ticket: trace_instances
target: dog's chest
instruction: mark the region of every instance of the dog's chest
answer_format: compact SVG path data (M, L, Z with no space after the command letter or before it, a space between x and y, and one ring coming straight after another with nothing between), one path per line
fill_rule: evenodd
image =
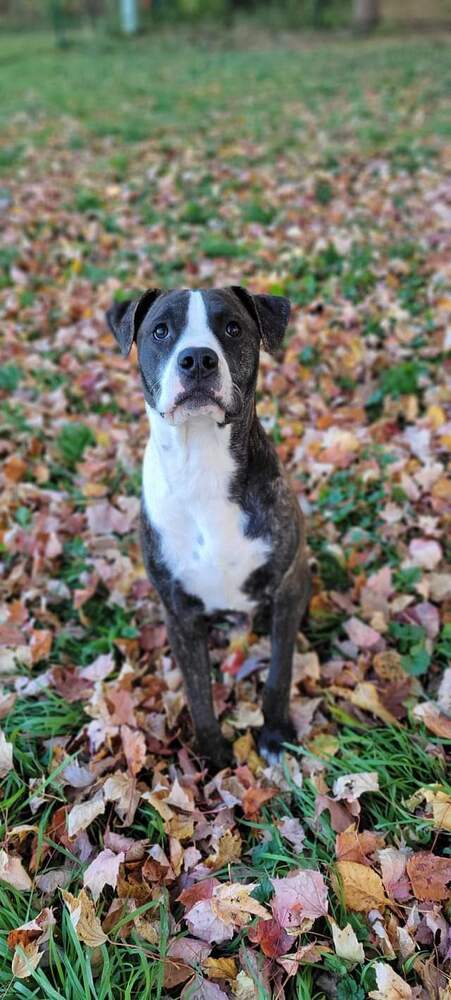
M229 499L229 488L235 469L235 463L229 449L229 428L219 428L209 418L198 418L165 435L164 441L150 438L145 454L143 470L143 490L146 512L152 524L159 531L163 558L173 577L178 580L186 592L202 600L207 613L227 609L245 612L251 612L255 604L242 590L251 573L265 563L268 557L268 543L263 539L250 539L245 535L246 521L240 506Z

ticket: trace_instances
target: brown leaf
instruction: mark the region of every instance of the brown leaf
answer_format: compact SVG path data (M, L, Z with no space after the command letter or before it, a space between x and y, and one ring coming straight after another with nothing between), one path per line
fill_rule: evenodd
M389 725L399 726L398 720L384 706L381 701L375 685L370 682L360 682L356 687L349 695L349 699L352 704L376 716Z
M376 962L373 967L376 975L376 980L378 989L369 992L368 996L374 1000L412 1000L413 996L412 990L408 983L404 980L393 970L391 966L383 962Z
M256 786L251 786L245 790L242 799L243 810L246 817L250 819L255 818L258 814L262 805L280 792L277 788L260 788Z
M47 659L51 651L53 640L53 632L45 629L33 629L31 636L30 645L32 657L32 663L34 664L38 662L42 659Z
M338 879L336 883L336 892L340 895L340 888L342 893L345 906L349 909L359 912L368 912L373 909L379 909L385 905L385 892L381 878L376 872L367 866L353 861L337 861L335 868Z
M106 942L107 938L103 931L99 920L96 916L94 906L85 889L82 889L77 897L67 891L63 890L62 895L64 901L70 912L70 918L77 935L78 939L89 947L94 948L99 946Z
M451 739L451 718L441 712L438 706L432 701L420 703L413 710L414 717L420 719L429 730L441 738L446 739Z
M70 838L74 838L79 832L84 830L100 815L104 813L105 809L105 803L102 795L97 795L91 799L73 806L67 818L67 830Z
M143 767L146 759L146 744L144 734L139 730L133 729L126 725L122 725L120 731L123 748L129 772L132 776L136 776Z
M423 851L413 854L407 863L407 870L415 897L420 900L438 901L450 898L451 893L447 886L451 879L451 859L437 856L432 853Z
M364 831L357 833L356 827L353 825L337 835L335 848L337 860L355 861L361 864L369 865L368 857L374 853L375 851L384 847L384 837L372 831Z

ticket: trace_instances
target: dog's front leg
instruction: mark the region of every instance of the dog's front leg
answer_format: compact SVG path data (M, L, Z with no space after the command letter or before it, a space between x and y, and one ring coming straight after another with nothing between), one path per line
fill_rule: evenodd
M295 731L289 717L289 704L292 670L292 664L297 634L310 597L310 577L308 567L296 560L285 575L273 598L272 607L271 638L272 644L270 669L264 692L263 701L264 724L259 741L259 752L272 764L279 759L284 741L292 742L295 738Z
M224 737L214 713L211 685L207 625L204 617L198 615L181 619L166 609L166 620L169 638L178 665L183 676L188 702L194 727L196 748L200 756L208 758L219 770L231 763L232 753L231 746Z

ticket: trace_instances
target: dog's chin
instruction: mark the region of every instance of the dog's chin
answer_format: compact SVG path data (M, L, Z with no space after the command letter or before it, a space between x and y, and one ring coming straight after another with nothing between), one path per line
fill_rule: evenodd
M184 394L177 397L172 406L161 413L167 423L177 426L185 423L190 420L202 417L209 417L217 423L222 425L225 420L225 416L226 408L220 399L200 391L196 391L189 394Z

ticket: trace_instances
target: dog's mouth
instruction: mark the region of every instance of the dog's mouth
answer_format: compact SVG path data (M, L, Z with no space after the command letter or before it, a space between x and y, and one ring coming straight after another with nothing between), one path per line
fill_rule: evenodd
M161 414L164 417L174 420L183 415L210 414L223 421L226 408L224 402L219 395L203 388L197 386L192 389L181 393L176 397L172 406L169 410Z

